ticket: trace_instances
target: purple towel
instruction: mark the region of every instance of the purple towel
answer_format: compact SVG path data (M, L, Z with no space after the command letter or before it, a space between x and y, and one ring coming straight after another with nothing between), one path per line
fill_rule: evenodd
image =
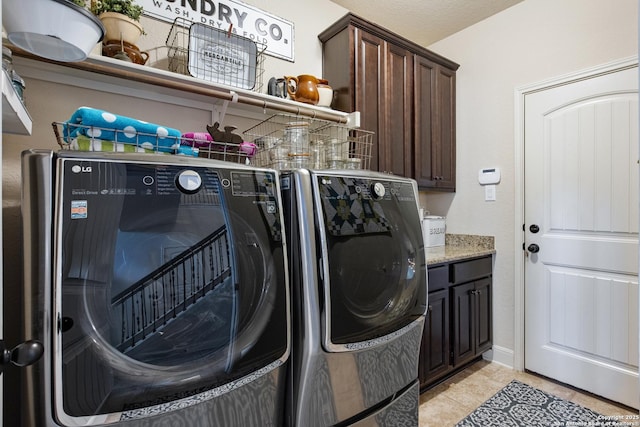
M240 145L239 148L240 151L245 153L249 158L253 157L256 153L257 151L257 147L255 143L243 141Z
M181 145L183 145L198 148L207 148L214 151L233 152L237 150L249 157L253 157L257 151L257 147L254 143L248 142L242 142L239 146L235 144L222 142L217 144L216 143L208 132L188 132L182 134L181 141Z
M181 145L185 145L198 148L205 147L209 147L213 139L209 133L205 132L188 132L182 134Z

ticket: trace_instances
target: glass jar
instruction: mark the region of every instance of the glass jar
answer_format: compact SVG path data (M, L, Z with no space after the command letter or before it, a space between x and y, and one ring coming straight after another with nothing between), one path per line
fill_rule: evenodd
M23 79L14 71L12 74L12 84L20 100L24 102L24 95L25 83Z
M329 162L333 160L337 160L342 161L344 158L344 141L340 141L339 139L334 138L329 141L326 151L326 160Z
M327 160L327 165L328 169L343 169L344 165L344 161L339 159L331 159Z
M290 150L289 151L289 146L283 144L279 144L269 149L269 153L271 160L282 160L287 158L289 154Z
M360 158L348 158L345 162L345 169L353 170L357 170L361 169L361 163L362 163Z
M289 161L290 167L294 169L305 168L309 167L309 157L311 157L307 154L289 154Z
M321 139L310 143L310 163L314 169L324 169L326 165L325 156L325 152L324 143Z
M277 160L273 162L271 164L274 169L281 170L286 170L291 169L291 165L289 161L288 160L280 159L282 160Z
M14 70L13 66L12 55L12 51L7 47L2 46L2 66L3 70L5 70L11 79L12 74Z
M309 124L306 122L291 122L285 127L283 139L285 143L290 146L290 152L296 154L309 154Z
M13 65L12 52L8 47L2 46L2 68L7 74L19 98L24 102L24 94L25 84L24 80L19 76L15 70Z

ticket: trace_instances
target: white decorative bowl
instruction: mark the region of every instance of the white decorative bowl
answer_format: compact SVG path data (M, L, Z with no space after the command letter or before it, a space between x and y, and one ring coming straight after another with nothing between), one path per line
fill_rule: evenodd
M102 23L105 29L105 42L118 42L122 41L134 45L138 42L139 37L143 34L143 27L137 22L125 15L120 13L110 12L104 12L99 15L98 18Z
M38 56L57 61L68 62L80 61L84 60L97 43L103 40L105 32L103 25L96 17L87 10L67 0L3 0L2 5L2 19L9 40L18 47Z

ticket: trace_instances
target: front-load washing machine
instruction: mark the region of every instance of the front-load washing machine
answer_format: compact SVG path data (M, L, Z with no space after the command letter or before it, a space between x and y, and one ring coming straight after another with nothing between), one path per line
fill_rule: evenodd
M289 240L293 322L293 333L287 396L287 425L300 427L345 426L372 427L417 426L419 397L418 368L419 351L427 302L426 262L419 214L417 186L414 180L367 171L321 170L298 169L281 175L286 228Z
M286 364L290 349L290 318L287 262L278 172L225 162L176 156L145 154L27 151L23 155L24 286L11 288L22 293L23 307L4 307L23 320L7 326L20 328L20 340L35 340L44 346L44 356L31 366L5 370L19 376L12 388L16 400L9 408L19 414L21 427L118 425L135 427L158 426L282 426L283 421Z

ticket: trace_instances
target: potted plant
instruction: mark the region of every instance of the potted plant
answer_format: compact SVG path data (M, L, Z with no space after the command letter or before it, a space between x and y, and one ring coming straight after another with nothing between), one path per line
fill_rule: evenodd
M145 33L143 27L139 24L140 17L143 11L143 7L136 4L134 0L91 0L90 11L97 16L102 22L105 28L106 32L104 39L106 43L111 42L125 42L134 46L141 35Z

